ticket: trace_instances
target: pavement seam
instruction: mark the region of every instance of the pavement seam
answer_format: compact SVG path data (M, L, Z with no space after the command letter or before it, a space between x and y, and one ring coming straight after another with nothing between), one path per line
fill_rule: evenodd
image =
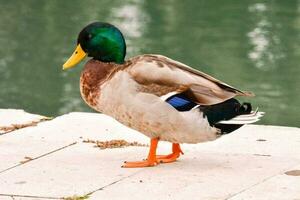
M59 151L74 145L78 142L74 142L70 144L59 148L54 150L41 155L31 159L32 160L28 160L27 162L20 163L11 167L8 168L1 171L0 170L0 174L4 173L5 172L20 166L28 163L41 158L51 154Z
M32 198L47 199L63 199L59 197L52 197L40 196L26 195L21 195L7 194L0 194L0 196L11 197L12 199L16 199L13 197L17 197Z
M225 200L229 200L234 197L250 189L267 181L273 178L274 177L275 177L282 174L287 170L291 169L297 166L299 166L299 164L295 164L297 165L292 165L286 169L281 171L266 178L261 181L250 186L234 194L230 195L228 195L230 196L224 199Z
M120 182L126 179L136 175L137 174L145 170L146 169L142 169L129 175L121 178L120 179L108 184L101 187L86 194L86 195L90 196L94 193L100 191L104 189Z

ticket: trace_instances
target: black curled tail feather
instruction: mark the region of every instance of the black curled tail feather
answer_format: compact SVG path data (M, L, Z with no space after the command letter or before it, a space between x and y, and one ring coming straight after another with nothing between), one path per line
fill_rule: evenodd
M200 106L200 110L204 113L203 114L205 118L206 116L208 121L211 126L215 126L219 121L225 120L229 120L239 115L244 114L248 114L252 111L252 107L250 103L245 103L241 104L235 99L233 98L218 104L207 106Z
M252 110L252 105L249 103L243 103L240 107L239 111L241 115L242 114L249 114Z
M252 107L250 103L246 103L240 104L238 100L237 100L233 98L218 104L207 106L200 106L200 109L203 113L204 117L206 117L210 125L219 129L220 130L220 134L226 134L231 132L239 128L245 124L250 123L252 123L258 121L260 116L264 115L260 113L258 114L260 115L255 115L258 113L257 111L253 113L252 111Z

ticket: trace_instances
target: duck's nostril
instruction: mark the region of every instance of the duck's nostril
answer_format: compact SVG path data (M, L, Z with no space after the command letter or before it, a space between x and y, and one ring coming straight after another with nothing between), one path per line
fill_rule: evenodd
M76 50L75 54L79 53L77 52Z

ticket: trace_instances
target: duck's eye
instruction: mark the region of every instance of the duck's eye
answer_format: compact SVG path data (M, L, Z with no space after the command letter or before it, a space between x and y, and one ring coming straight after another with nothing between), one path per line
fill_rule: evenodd
M92 34L88 34L87 38L88 40L92 38Z

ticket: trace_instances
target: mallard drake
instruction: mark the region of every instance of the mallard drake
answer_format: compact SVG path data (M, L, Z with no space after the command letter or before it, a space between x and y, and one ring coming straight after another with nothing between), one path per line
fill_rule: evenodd
M175 161L182 153L179 143L198 143L214 140L223 134L231 132L245 124L253 123L259 120L263 113L252 110L250 103L241 103L233 97L240 96L252 97L253 93L240 90L233 87L189 66L161 55L141 55L125 60L126 50L125 40L120 30L116 27L108 23L96 22L86 26L79 34L75 51L62 67L68 69L74 66L87 56L92 58L85 65L80 78L80 89L82 97L89 106L97 111L109 115L125 125L142 133L150 138L150 150L146 160L134 162L125 162L123 167L145 167L154 166L160 163L167 163ZM156 148L160 140L172 142L172 152L168 155L156 155Z

